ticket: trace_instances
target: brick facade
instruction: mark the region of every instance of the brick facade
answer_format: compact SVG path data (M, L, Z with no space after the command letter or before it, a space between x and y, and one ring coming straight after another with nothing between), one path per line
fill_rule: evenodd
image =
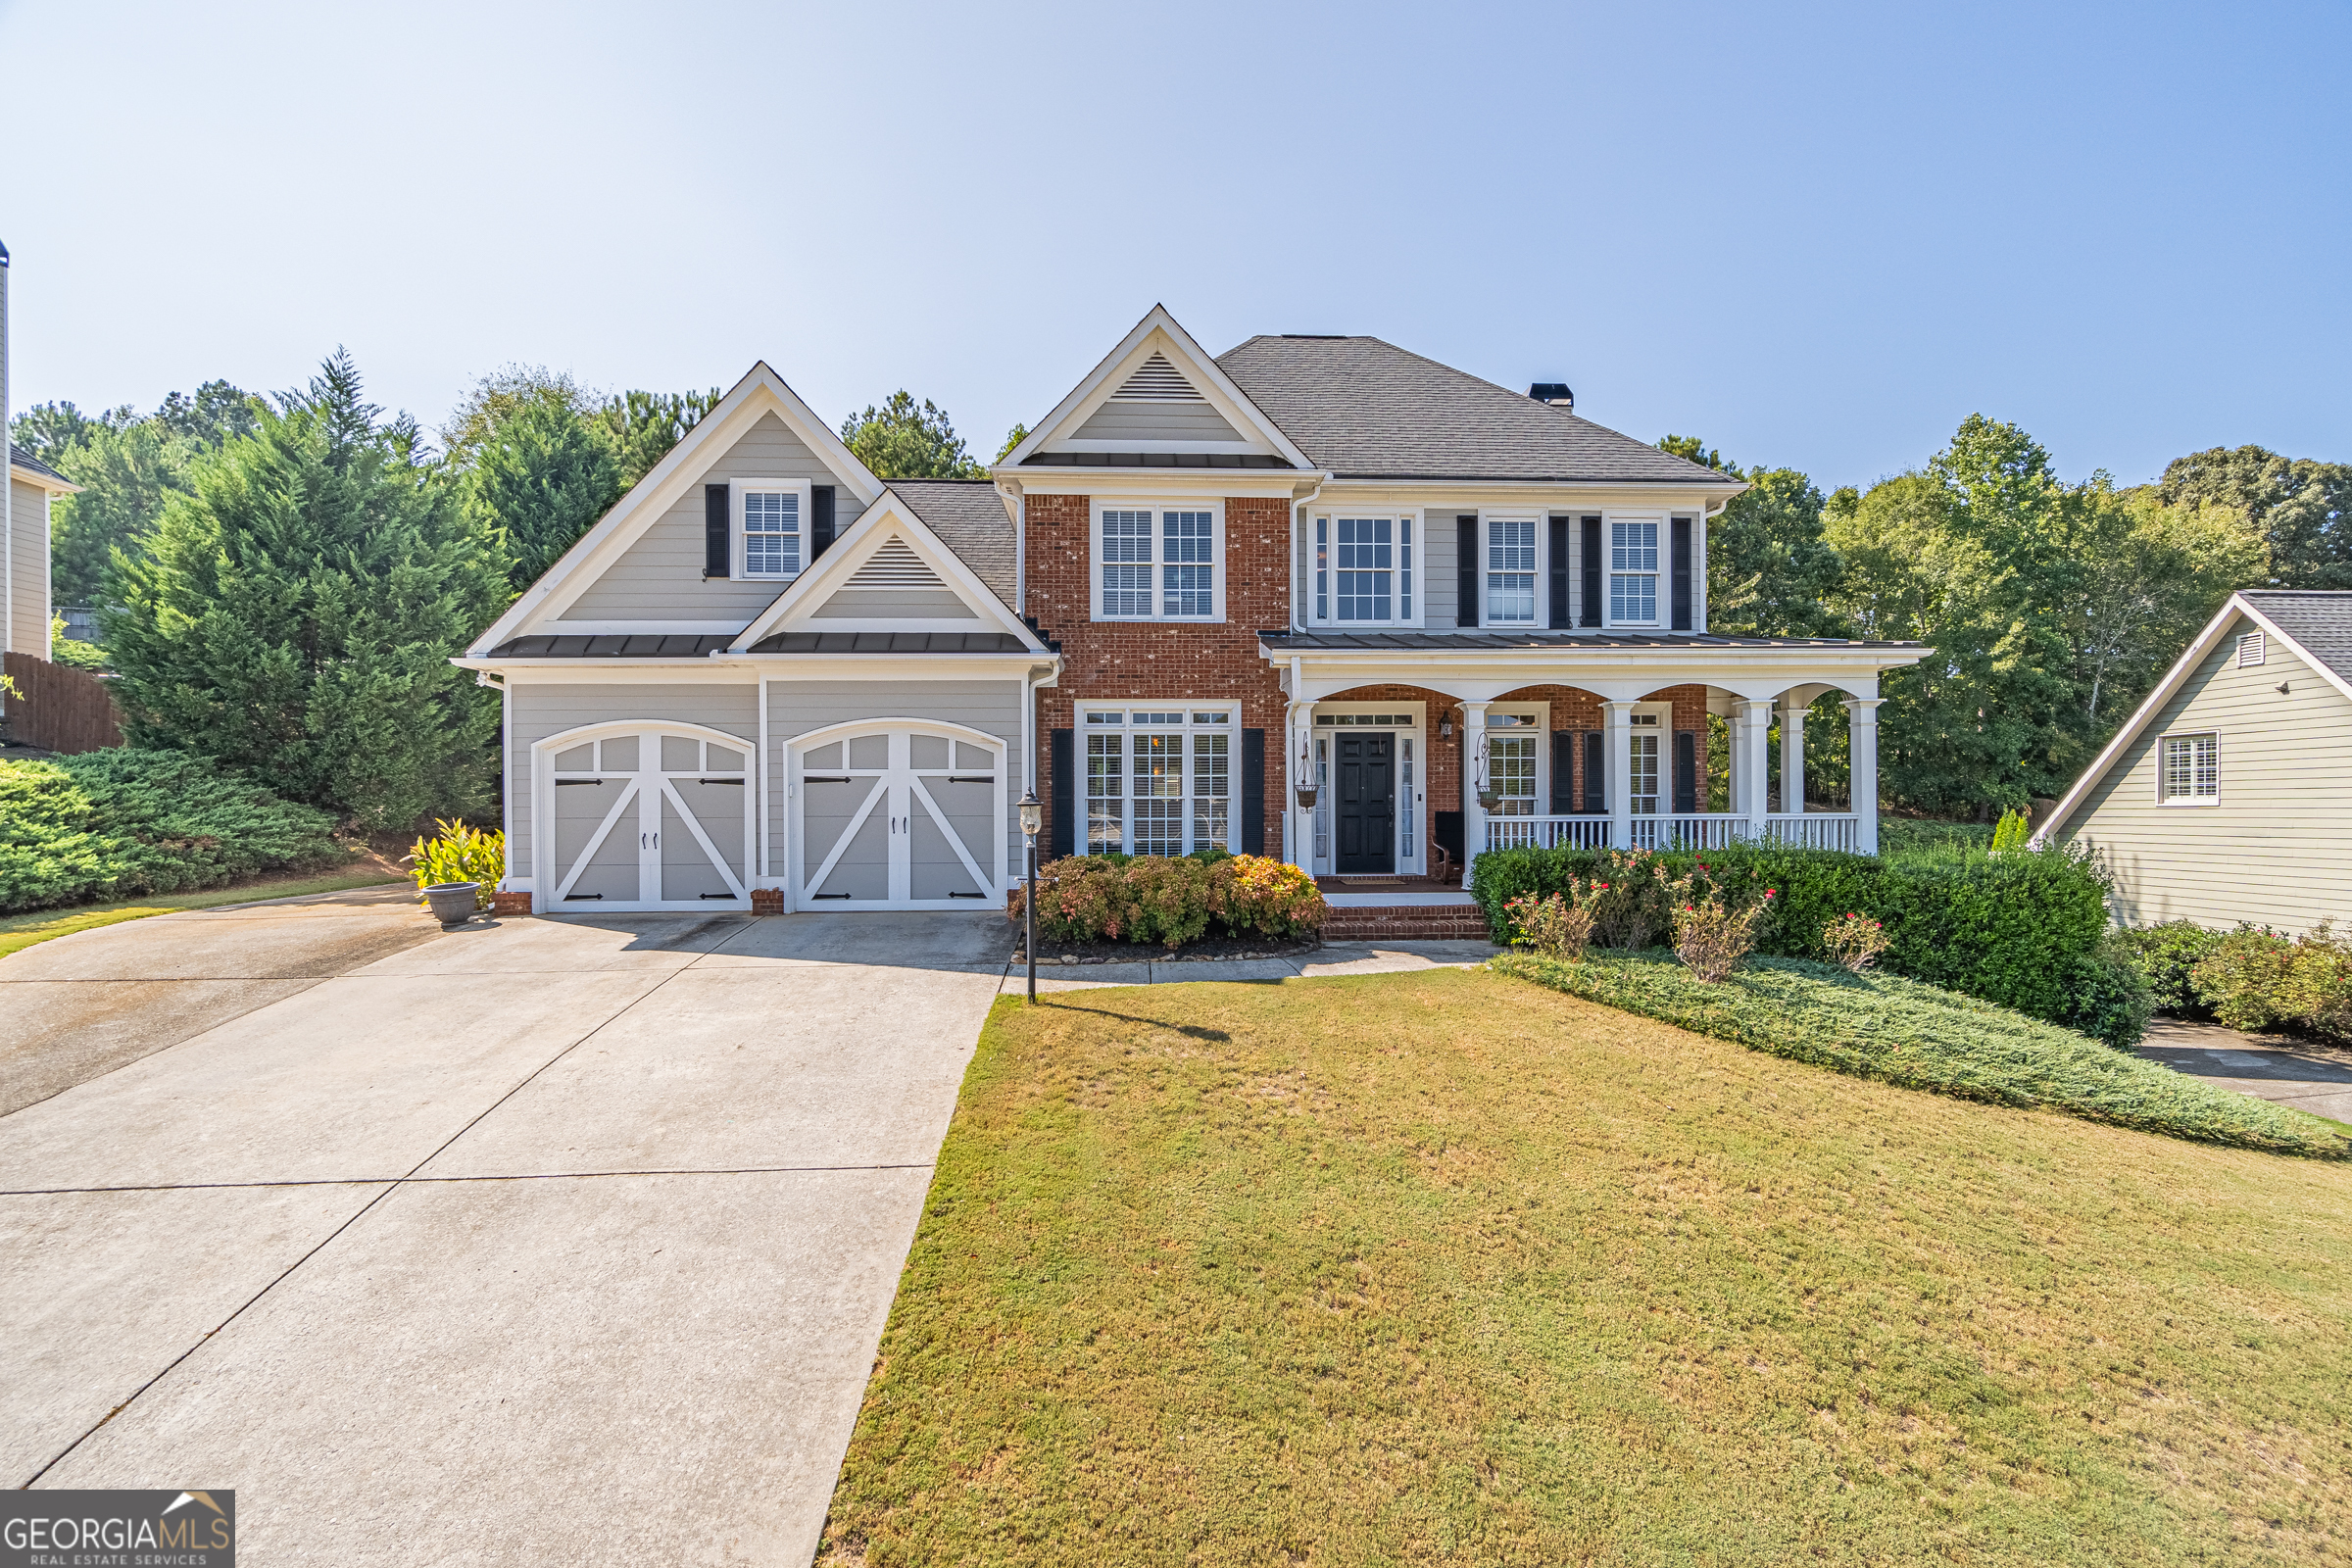
M1233 845L1241 853L1281 854L1282 767L1287 706L1276 672L1258 652L1256 633L1288 624L1290 505L1280 497L1224 499L1225 616L1219 623L1092 621L1092 497L1035 494L1026 498L1026 612L1060 648L1065 664L1058 685L1038 692L1036 775L1049 825L1053 820L1051 732L1073 727L1074 705L1085 701L1212 703L1238 705L1242 728L1266 731L1264 843ZM1240 835L1240 759L1235 759L1235 835ZM1084 821L1083 801L1074 805L1076 821Z

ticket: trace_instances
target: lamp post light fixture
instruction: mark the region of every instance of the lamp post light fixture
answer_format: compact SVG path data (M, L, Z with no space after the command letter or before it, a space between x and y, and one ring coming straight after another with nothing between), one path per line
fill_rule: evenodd
M1034 909L1037 864L1036 839L1043 825L1043 808L1032 787L1018 804L1018 819L1025 838L1026 858L1026 881L1024 903L1024 949L1027 964L1027 999L1033 1004L1036 1000L1035 915Z

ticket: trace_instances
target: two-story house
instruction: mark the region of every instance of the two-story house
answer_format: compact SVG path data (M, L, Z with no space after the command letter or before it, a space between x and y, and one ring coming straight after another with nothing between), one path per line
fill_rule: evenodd
M1921 658L1919 646L1706 634L1706 526L1739 482L1576 416L1565 386L1518 394L1367 337L1258 336L1214 359L1155 307L983 481L883 481L870 474L769 368L760 365L460 661L505 690L510 880L541 909L739 907L952 909L1001 902L1020 867L1016 803L1033 786L1047 807L1047 854L1178 854L1207 846L1277 856L1336 878L1413 875L1494 845L1719 843L1758 834L1866 852L1876 847L1875 712L1880 672ZM1847 694L1854 812L1802 810L1802 714L1826 691ZM1706 811L1708 713L1729 717L1731 810ZM1766 748L1779 710L1786 812L1770 808Z

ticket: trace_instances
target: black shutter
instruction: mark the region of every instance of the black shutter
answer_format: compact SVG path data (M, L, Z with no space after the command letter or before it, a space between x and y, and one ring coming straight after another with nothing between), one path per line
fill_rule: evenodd
M1065 858L1076 853L1075 836L1076 793L1074 731L1071 727L1051 730L1051 857Z
M1554 815L1571 814L1576 810L1573 768L1576 746L1576 731L1553 731L1551 737L1551 756L1550 813ZM1565 519L1553 519L1556 529Z
M1479 625L1478 517L1474 514L1463 514L1456 517L1457 543L1457 626L1474 627Z
M1601 731L1589 731L1584 733L1583 811L1589 814L1606 813L1604 737Z
M1597 515L1582 516L1582 626L1598 628L1602 623L1602 605L1601 517Z
M706 578L726 578L731 576L731 486L725 483L706 484Z
M811 488L810 513L810 563L822 556L835 540L835 487L830 485L816 485Z
M1549 607L1548 625L1556 630L1571 626L1570 598L1570 517L1554 514L1548 518L1549 579Z
M1676 813L1697 814L1696 732L1685 730L1674 732L1674 770L1673 808Z
M1687 631L1692 628L1692 583L1691 517L1679 515L1671 518L1671 630Z
M1265 730L1261 728L1245 728L1242 734L1242 815L1239 853L1265 855L1265 790L1266 784Z

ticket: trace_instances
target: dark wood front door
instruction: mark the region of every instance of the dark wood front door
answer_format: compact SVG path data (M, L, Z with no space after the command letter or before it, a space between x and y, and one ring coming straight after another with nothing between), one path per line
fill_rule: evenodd
M1337 738L1338 765L1336 871L1341 874L1385 874L1395 872L1395 737L1384 734L1342 735Z

